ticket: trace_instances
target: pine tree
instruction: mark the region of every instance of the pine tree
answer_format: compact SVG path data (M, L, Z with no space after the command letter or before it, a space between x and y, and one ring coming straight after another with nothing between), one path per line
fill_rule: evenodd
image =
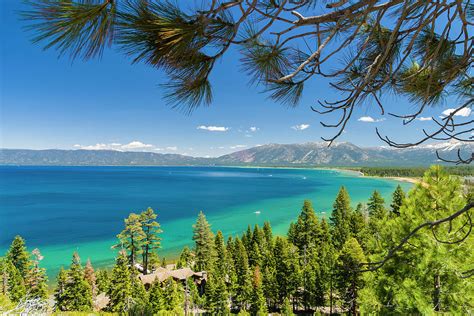
M284 316L292 316L294 315L292 306L291 305L290 301L288 297L285 297L283 301L282 307L281 310L281 315Z
M21 236L17 235L12 242L8 251L6 255L7 258L18 270L23 279L25 279L30 269L31 262L30 261L30 257L26 247L26 244L24 240Z
M362 276L360 270L360 264L366 261L364 253L361 247L355 238L350 238L345 243L338 258L336 270L337 287L344 307L348 308L350 315L358 315L358 294L359 290L363 285Z
M97 292L97 288L96 277L94 269L91 263L90 259L88 259L86 263L86 265L84 269L84 275L85 279L89 284L91 288L92 292L92 297L95 298L95 297L98 293Z
M128 265L128 259L126 253L121 250L116 260L116 263L113 269L110 281L110 285L108 295L110 299L109 306L110 311L115 312L122 313L127 311L132 305L132 293L131 274Z
M365 250L367 249L367 244L369 236L368 235L368 222L366 217L364 213L364 207L360 202L352 213L352 216L350 224L351 236L357 239L362 248Z
M123 231L117 235L120 243L114 246L115 248L126 249L129 253L129 261L132 266L134 266L136 261L136 257L142 252L143 241L145 237L145 234L142 227L141 219L140 215L134 214L136 213L131 213L128 218L124 220L125 227Z
M77 252L74 252L72 262L67 273L67 282L65 283L62 302L61 310L72 311L90 311L92 308L92 290L90 285L85 278L84 270L81 264L80 258Z
M142 247L143 263L143 273L146 274L148 273L149 264L149 260L151 253L155 253L159 249L161 245L161 239L159 235L162 231L159 223L155 220L157 216L154 212L152 208L148 208L148 209L140 214L140 219L141 225L144 235Z
M229 263L228 260L227 255L227 251L224 243L224 239L223 235L221 231L218 231L214 240L216 256L216 263L214 268L214 272L218 278L225 278L227 273Z
M266 222L265 220L263 228L263 232L265 240L266 247L267 249L266 253L269 253L273 251L273 241L274 243L272 229L270 224L267 220Z
M202 300L197 286L193 279L189 277L186 281L188 294L187 300L188 298L188 310L189 308L193 309L200 308L202 304ZM186 305L186 300L185 303Z
M253 290L251 302L251 311L253 315L264 315L268 314L267 308L262 285L262 278L260 269L257 265L254 270L253 279Z
M300 214L294 227L294 232L291 237L290 241L298 248L301 254L303 254L306 248L309 248L318 243L318 235L319 233L318 220L313 208L311 201L305 200Z
M4 283L2 287L2 293L7 295L10 300L15 303L20 301L26 294L26 290L25 286L24 281L18 269L13 264L10 260L5 258L6 259L2 260L0 265L2 276L2 282Z
M401 215L399 211L406 197L404 192L400 185L397 185L396 190L393 192L392 199L391 209L393 214L397 216Z
M380 220L384 218L385 218L387 212L384 205L385 201L377 190L375 190L369 200L368 206L368 210L370 218L373 219Z
M352 210L350 204L350 198L348 192L343 185L340 189L333 205L333 209L332 214L330 219L333 229L332 236L332 240L336 249L341 249L346 240L351 236L350 228L350 224L352 215Z
M247 310L250 299L252 293L251 274L249 267L247 253L244 245L242 241L238 238L236 238L234 244L235 249L234 252L234 262L236 277L236 296L234 297L237 308L241 310Z
M161 283L157 280L155 280L152 284L149 291L149 302L151 307L154 314L156 314L160 311L165 310L166 306L165 305L163 290L162 291Z
M195 243L195 269L199 271L205 271L210 270L215 260L215 256L214 237L210 225L207 220L203 212L201 211L198 216L196 223L193 227L194 234L193 235L193 240Z
M448 242L459 240L467 233L462 230L468 218L464 216L430 229L421 229L378 271L375 277L368 279L370 290L364 290L364 297L370 296L372 302L364 302L364 311L371 310L381 314L427 314L440 313L456 315L468 314L474 300L474 285L471 279L459 278L459 271L471 270L474 257L473 240L470 235L464 242L451 244ZM462 184L457 177L450 176L439 166L432 166L425 174L420 184L410 191L400 210L400 216L391 218L385 225L392 229L381 230L383 243L371 261L377 261L386 255L386 249L391 249L411 232L416 227L423 223L437 220L449 216L466 205Z
M31 269L29 271L25 280L25 284L27 291L27 296L34 298L46 299L48 294L47 277L45 269L40 267L40 262L44 259L40 252L36 247L32 252L33 257Z
M166 310L172 311L176 314L184 314L182 309L184 300L184 292L182 288L179 283L175 282L172 278L165 281L164 296Z
M132 297L133 305L134 307L140 309L138 310L143 310L147 305L148 307L148 294L143 284L139 278L138 277L138 272L135 268L131 268L131 283Z
M96 272L96 278L97 292L98 294L102 293L106 293L109 291L110 281L110 277L108 271L104 269L101 269Z
M298 249L292 244L287 242L287 240L281 237L276 237L275 244L274 254L276 265L276 279L278 283L279 295L279 302L281 303L285 297L293 296L296 292L301 283L301 275L299 265L299 257Z
M177 268L190 267L193 261L193 256L188 246L185 246L182 251L178 260L177 264Z
M55 300L55 306L57 310L62 311L66 311L68 307L67 307L65 298L65 294L66 286L68 282L68 274L66 270L65 271L63 267L61 267L56 279L56 289L54 294Z

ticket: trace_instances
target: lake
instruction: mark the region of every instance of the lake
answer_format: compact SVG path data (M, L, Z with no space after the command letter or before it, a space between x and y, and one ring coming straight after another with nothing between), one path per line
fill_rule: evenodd
M154 208L162 227L162 248L159 253L161 257L173 257L186 245L192 245L192 226L200 210L204 211L214 231L222 230L225 236L240 234L250 225L261 224L269 220L276 234L285 234L290 222L295 220L305 199L312 200L317 214L326 218L330 215L332 204L339 189L343 184L348 189L354 206L358 202L366 202L373 190L378 189L389 204L391 194L399 182L386 179L360 177L356 173L330 170L255 168L198 167L31 167L0 166L0 253L4 253L15 235L19 234L26 239L30 251L37 246L45 257L41 265L47 269L50 278L56 274L60 266L68 266L73 252L77 250L84 262L89 257L94 266L110 266L116 253L111 248L123 226L123 220L130 212L139 212L149 207ZM412 186L407 183L400 183L406 191Z

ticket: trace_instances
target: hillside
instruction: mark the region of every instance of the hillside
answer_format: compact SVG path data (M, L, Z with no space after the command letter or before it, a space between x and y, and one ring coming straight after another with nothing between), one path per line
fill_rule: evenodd
M381 147L360 147L348 142L337 143L328 148L324 142L311 142L302 144L271 144L255 147L214 158L193 157L177 154L164 154L148 152L128 152L108 150L40 150L0 149L0 164L7 165L126 165L134 166L147 165L165 166L170 165L233 165L286 166L425 166L439 162L436 156L437 149L444 158L455 158L458 148L463 153L467 155L473 152L474 145L463 143L441 143L405 149L397 149Z

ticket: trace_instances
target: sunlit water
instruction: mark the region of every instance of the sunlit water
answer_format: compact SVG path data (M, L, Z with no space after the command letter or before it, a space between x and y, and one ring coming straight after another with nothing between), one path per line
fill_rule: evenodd
M328 170L251 168L197 167L26 167L0 166L0 252L4 253L14 236L18 234L26 238L29 249L38 247L44 256L42 266L48 269L49 276L54 276L61 265L69 265L72 252L76 249L83 259L90 258L94 266L107 266L113 263L115 251L110 248L116 241L115 235L123 228L123 219L131 212L138 212L150 206L154 209L163 228L161 257L173 257L186 245L192 245L192 226L199 211L204 211L214 231L222 230L225 236L240 234L250 225L261 224L269 220L276 234L285 234L290 222L297 217L304 199L311 199L319 216L329 216L335 196L342 184L348 189L353 203L366 202L373 190L378 189L389 203L391 194L398 183L390 180L360 177L353 173ZM408 190L411 184L402 183L403 188Z

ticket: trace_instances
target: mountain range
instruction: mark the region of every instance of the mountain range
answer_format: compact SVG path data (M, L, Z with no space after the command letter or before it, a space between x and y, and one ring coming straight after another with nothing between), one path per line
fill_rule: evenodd
M74 166L97 165L163 166L170 165L199 165L206 166L210 165L243 166L424 166L440 162L435 155L437 150L443 158L451 159L455 158L459 149L465 155L472 155L474 144L457 142L439 143L404 149L398 149L382 147L360 147L348 142L335 143L329 148L325 142L310 142L301 144L269 144L250 148L214 158L195 157L177 154L165 154L149 152L129 152L109 150L60 150L56 149L44 150L10 149L0 149L0 165L51 165Z

